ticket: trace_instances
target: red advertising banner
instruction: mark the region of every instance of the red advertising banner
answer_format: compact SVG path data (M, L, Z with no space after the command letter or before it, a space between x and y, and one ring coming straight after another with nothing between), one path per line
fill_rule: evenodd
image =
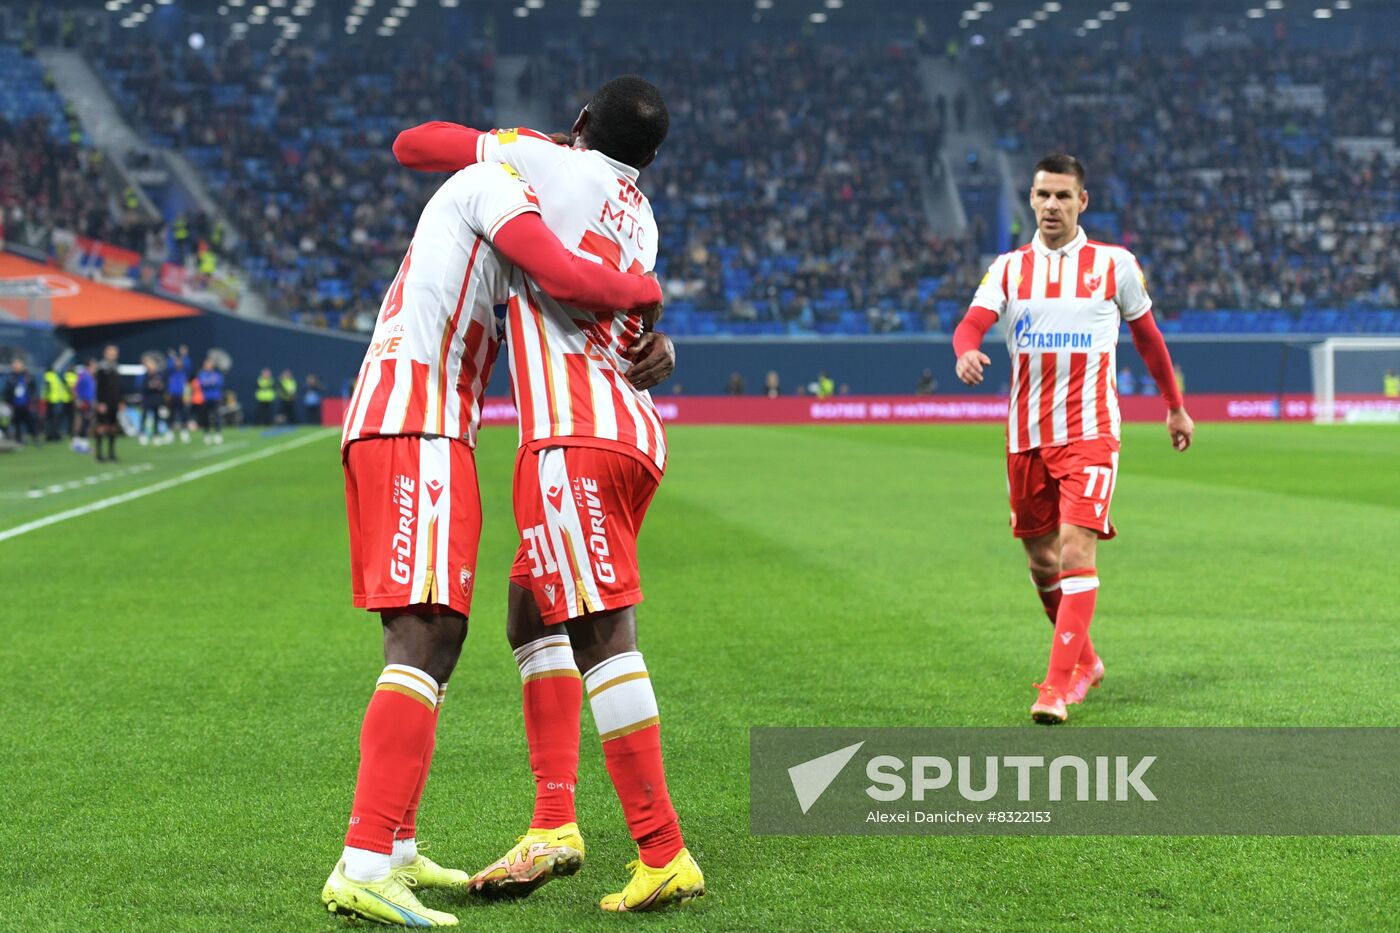
M765 425L888 423L1002 423L1007 416L1006 398L967 396L846 396L823 399L794 396L776 398L713 396L655 396L658 411L667 425L703 424L714 425ZM1310 395L1234 394L1188 395L1187 408L1195 420L1206 422L1253 421L1311 421L1315 414L1315 403ZM1365 395L1347 395L1336 398L1336 414L1343 418L1350 412L1400 415L1400 399ZM1159 397L1137 396L1120 399L1124 422L1156 422L1165 419L1165 409ZM483 406L483 425L515 425L515 408L508 398L487 398ZM343 418L346 399L327 399L322 407L324 424L337 427Z

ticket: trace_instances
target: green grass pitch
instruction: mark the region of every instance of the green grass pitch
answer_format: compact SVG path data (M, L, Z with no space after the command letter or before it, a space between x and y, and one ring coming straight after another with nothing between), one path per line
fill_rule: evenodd
M1394 929L1400 897L1400 841L1393 838L758 838L747 835L747 729L753 725L1023 725L1044 662L1049 633L1007 526L1000 427L831 427L673 429L671 470L651 510L640 549L648 597L640 610L641 639L660 702L670 785L688 841L706 872L710 896L665 916L605 917L595 904L623 881L632 849L586 712L578 805L590 856L582 873L517 904L454 906L467 930L1367 930ZM336 931L345 925L322 910L317 894L339 851L355 773L359 721L381 663L377 622L349 605L345 519L335 439L325 434L311 443L0 542L1 650L10 683L0 707L0 811L10 819L0 880L0 929L19 931ZM1400 718L1394 660L1400 656L1400 429L1204 424L1190 453L1173 453L1160 426L1128 427L1114 511L1121 538L1101 548L1097 640L1109 678L1064 728L1139 725L1394 725ZM505 578L513 549L509 497L514 430L485 430L478 453L486 518L472 631L449 693L420 831L441 861L473 870L499 855L526 826L531 796L515 667L503 635ZM93 464L57 446L0 458L0 530L287 442L246 433L221 448L123 446L126 473L87 483Z

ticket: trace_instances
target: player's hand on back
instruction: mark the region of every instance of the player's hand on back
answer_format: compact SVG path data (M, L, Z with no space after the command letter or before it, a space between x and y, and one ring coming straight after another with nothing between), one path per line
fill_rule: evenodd
M1170 410L1167 419L1167 426L1172 442L1173 447L1178 451L1185 451L1191 444L1194 431L1194 424L1184 407Z
M666 334L658 332L646 332L624 354L633 364L626 376L635 388L645 391L659 384L671 375L675 368L675 351L673 343Z
M979 385L983 380L983 369L991 363L990 358L984 353L978 350L969 350L959 357L956 364L956 376L965 384L972 386Z

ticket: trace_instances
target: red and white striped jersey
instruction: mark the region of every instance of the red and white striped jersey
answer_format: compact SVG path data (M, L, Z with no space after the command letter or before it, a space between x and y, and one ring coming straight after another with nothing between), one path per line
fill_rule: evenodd
M593 313L557 303L517 269L513 274L507 312L507 341L514 397L519 414L520 444L540 447L564 444L613 448L637 457L659 472L664 470L667 450L664 427L649 392L636 390L625 377L632 364L623 354L642 334L640 313ZM543 135L527 129L504 129L481 135L478 141L478 160L504 162L518 171L540 194L543 219L552 232L576 254L624 271L651 272L657 253L657 230L650 203L636 185L638 171L598 152L557 145Z
M408 250L382 304L343 427L342 447L360 438L393 435L444 436L475 445L482 395L499 347L500 334L493 308L507 299L513 265L497 255L489 241L505 223L525 212L539 212L538 201L529 186L509 167L494 163L463 168L442 185L424 208Z
M1152 310L1139 265L1132 253L1121 247L1089 241L1081 228L1071 242L1056 250L1047 249L1038 233L1028 245L995 259L975 295L971 306L989 309L1004 321L1012 366L1007 442L1011 453L1104 436L1119 437L1120 417L1116 386L1116 349L1121 321L1132 321Z

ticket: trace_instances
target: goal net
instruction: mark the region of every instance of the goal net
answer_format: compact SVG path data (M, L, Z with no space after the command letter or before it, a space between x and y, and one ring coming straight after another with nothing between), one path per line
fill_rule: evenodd
M1314 403L1314 422L1322 424L1365 422L1400 423L1400 398L1390 395L1400 389L1400 338L1339 337L1326 339L1310 348Z

